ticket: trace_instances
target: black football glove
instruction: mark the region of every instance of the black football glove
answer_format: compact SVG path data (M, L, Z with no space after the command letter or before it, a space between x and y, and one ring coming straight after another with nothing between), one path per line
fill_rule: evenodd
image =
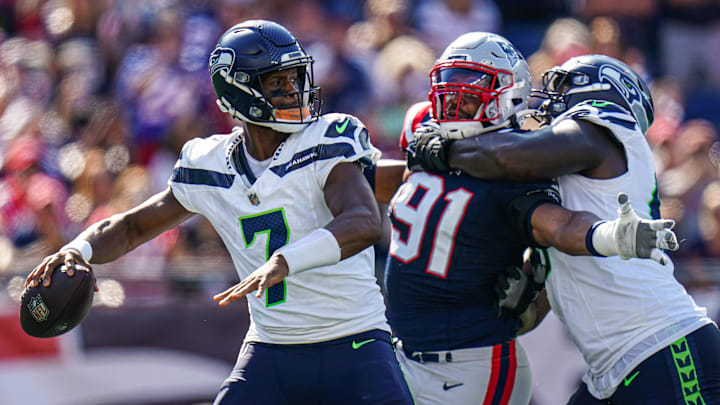
M527 310L531 303L535 301L544 287L549 270L547 252L543 249L535 249L527 248L524 254L525 257L524 262L529 262L532 272L531 276L521 269L515 266L509 266L504 272L499 274L495 287L495 292L497 296L496 307L498 316L501 316L503 311L507 311L516 316L519 316Z
M423 170L430 172L447 172L451 170L448 164L448 160L449 150L452 140L440 136L440 130L432 126L420 126L414 133L414 139L408 145L406 152L407 165L410 170L415 171Z

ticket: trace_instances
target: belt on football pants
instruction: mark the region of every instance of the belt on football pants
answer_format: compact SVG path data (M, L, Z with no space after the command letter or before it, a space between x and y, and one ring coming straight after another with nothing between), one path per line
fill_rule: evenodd
M452 351L430 352L411 352L405 351L405 354L411 359L420 363L431 362L444 363L453 361Z
M492 359L493 346L478 347L472 348L443 351L411 351L407 349L402 345L402 341L398 341L396 345L398 349L401 349L408 359L421 363L445 363Z

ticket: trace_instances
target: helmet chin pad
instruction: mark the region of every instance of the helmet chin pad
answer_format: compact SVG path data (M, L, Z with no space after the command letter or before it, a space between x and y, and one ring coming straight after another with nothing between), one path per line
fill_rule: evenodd
M309 119L311 115L309 108L304 106L301 107L297 106L292 107L282 108L275 108L274 111L275 118L279 121L296 121L301 122Z

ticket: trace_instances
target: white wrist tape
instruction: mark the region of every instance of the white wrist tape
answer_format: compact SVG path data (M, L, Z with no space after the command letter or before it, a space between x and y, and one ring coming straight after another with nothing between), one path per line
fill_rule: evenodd
M341 256L341 251L338 243L333 234L325 228L319 228L302 238L292 243L279 248L276 252L284 257L288 265L289 271L289 276L309 269L337 264L340 260Z
M60 251L71 249L78 251L83 259L89 263L91 259L93 254L93 249L90 243L84 239L76 238L61 248Z
M604 221L594 224L590 231L592 233L591 238L593 250L589 249L591 253L603 256L614 256L619 255L616 238L616 230L618 221Z

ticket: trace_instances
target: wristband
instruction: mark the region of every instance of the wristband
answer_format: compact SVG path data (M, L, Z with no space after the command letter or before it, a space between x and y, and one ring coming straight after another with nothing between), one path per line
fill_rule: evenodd
M292 243L279 248L276 252L284 257L289 269L288 276L307 270L314 268L337 264L340 260L341 256L341 251L338 243L333 234L325 228L320 228Z
M61 248L60 251L72 249L78 251L84 260L89 263L92 257L93 253L93 249L90 243L82 238L77 238L72 241Z
M589 252L596 256L615 256L620 254L617 247L615 234L617 221L607 222L609 221L597 221L590 229L586 237L586 245Z

